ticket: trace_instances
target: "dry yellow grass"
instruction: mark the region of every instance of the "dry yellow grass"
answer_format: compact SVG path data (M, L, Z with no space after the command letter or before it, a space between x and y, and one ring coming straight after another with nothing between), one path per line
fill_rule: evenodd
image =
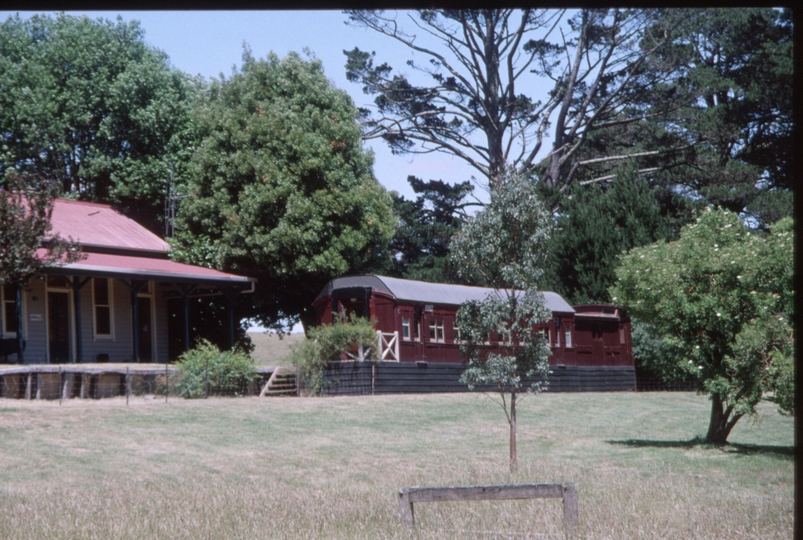
M524 400L520 409L519 472L511 476L507 467L506 427L501 409L481 395L471 394L320 398L251 398L195 400L133 398L128 408L123 397L98 401L32 402L0 399L0 538L329 538L359 539L406 538L399 526L397 492L403 486L555 482L574 481L579 493L580 533L583 538L791 538L793 518L793 422L776 414L770 403L761 404L761 422L740 422L730 439L735 444L721 450L688 442L705 429L708 400L692 394L625 394L546 394ZM419 538L517 538L526 533L562 537L561 510L558 499L514 502L437 503L416 505Z
M254 345L254 349L251 355L257 366L266 366L273 367L278 366L287 367L291 365L289 358L292 346L305 339L304 334L294 334L286 335L281 338L275 334L268 334L260 332L248 333Z

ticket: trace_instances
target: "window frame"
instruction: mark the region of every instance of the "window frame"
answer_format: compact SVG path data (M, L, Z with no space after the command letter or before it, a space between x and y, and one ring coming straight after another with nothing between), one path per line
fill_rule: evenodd
M401 336L403 341L412 341L411 330L411 317L401 317L401 328L402 326ZM404 334L406 330L406 335Z
M0 328L3 338L16 338L18 335L18 331L12 331L8 330L11 318L8 315L8 310L9 304L14 314L13 321L16 324L16 297L15 290L11 298L6 298L6 288L12 289L10 284L5 284L0 287L0 299L2 299L2 313L0 313L2 317L2 328ZM23 304L22 308L24 321L24 293L23 296Z
M115 340L115 335L114 328L113 291L112 280L108 278L92 278L92 298L93 336L95 340ZM109 334L98 333L98 307L106 307L108 310ZM96 283L101 279L106 280L107 304L99 304L96 297Z

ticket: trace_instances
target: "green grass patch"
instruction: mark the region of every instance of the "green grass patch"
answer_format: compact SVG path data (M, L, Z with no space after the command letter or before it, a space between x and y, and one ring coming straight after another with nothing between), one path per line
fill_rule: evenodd
M127 408L123 397L97 401L34 402L6 401L0 421L0 491L0 538L405 538L399 526L397 492L400 487L543 482L574 482L578 488L581 536L588 538L791 538L793 521L793 420L778 415L772 403L761 403L759 420L741 420L723 449L702 444L695 440L706 432L709 404L705 397L687 393L544 394L523 400L519 414L519 472L508 471L507 425L500 407L481 394L422 395L333 398L251 398L194 400L133 398ZM562 534L561 508L558 499L514 502L434 503L415 507L420 538L473 538L476 532Z

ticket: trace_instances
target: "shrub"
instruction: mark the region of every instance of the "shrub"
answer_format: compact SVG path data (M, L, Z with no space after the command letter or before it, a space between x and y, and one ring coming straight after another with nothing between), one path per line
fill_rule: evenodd
M185 352L179 358L176 364L178 370L171 375L171 385L177 395L189 398L197 398L206 396L206 384L208 371L208 387L209 393L230 395L239 395L244 394L249 383L258 377L253 360L247 353L238 349L222 352L215 345L204 339L200 339L195 348Z
M339 360L340 354L344 352L351 353L355 360L376 360L377 356L373 350L376 345L377 337L372 321L352 315L347 322L336 321L333 325L323 325L309 330L308 339L294 348L291 358L292 363L299 369L299 382L313 395L319 393L325 382L323 375L324 370L330 361Z

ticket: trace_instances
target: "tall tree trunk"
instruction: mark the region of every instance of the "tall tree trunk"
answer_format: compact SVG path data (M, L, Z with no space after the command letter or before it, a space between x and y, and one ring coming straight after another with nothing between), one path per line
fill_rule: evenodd
M511 396L510 425L510 472L516 472L517 468L516 428L516 403L517 395L515 391L511 391Z

